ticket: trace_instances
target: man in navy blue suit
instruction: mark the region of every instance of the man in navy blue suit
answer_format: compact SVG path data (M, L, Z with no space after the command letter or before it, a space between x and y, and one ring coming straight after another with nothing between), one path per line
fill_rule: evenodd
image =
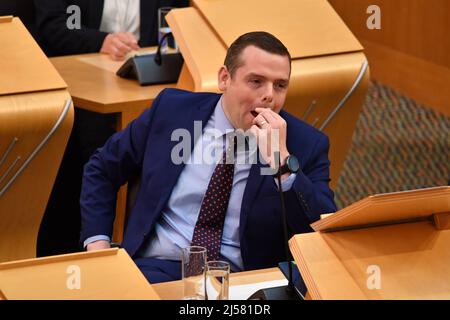
M284 260L284 240L279 195L279 188L283 190L286 203L288 230L290 235L312 231L310 224L319 219L320 214L336 211L329 182L328 138L321 132L281 110L284 104L288 88L291 69L291 57L285 46L271 34L264 32L252 32L241 36L231 45L218 75L219 88L223 94L195 93L167 88L157 97L152 106L124 130L112 136L105 145L96 152L85 167L81 197L82 223L81 240L88 251L109 248L115 214L116 194L121 185L138 176L142 179L134 207L128 219L122 245L151 283L181 279L180 257L181 249L192 244L208 247L208 257L229 261L233 271L237 271L271 267ZM249 138L242 151L238 145L236 153L230 133L236 130L254 138L260 156L256 162L239 161L239 156L248 161L252 142ZM274 176L267 174L269 167L281 174L281 187ZM205 161L212 154L225 161ZM277 167L275 152L280 155L281 167ZM183 133L193 139L181 141ZM228 162L230 153L237 161Z

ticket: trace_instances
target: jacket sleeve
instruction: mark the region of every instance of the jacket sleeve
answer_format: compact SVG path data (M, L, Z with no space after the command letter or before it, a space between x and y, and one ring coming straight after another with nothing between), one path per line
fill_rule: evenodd
M329 144L328 139L325 135L320 135L310 156L305 166L298 173L291 189L285 193L287 217L290 230L294 233L308 231L312 229L304 230L305 226L310 224L320 219L320 215L326 213L331 213L336 211L336 206L334 202L334 193L329 187L329 167L330 163L328 157Z
M157 109L161 98L164 93L164 90L154 102L152 107L146 111L139 117L128 125L126 129L113 135L104 146L96 151L85 166L84 171L81 192L80 202L81 210L81 242L92 236L99 235L105 235L111 238L115 216L117 193L120 187L124 184L131 178L136 176L141 170L148 139L149 132Z
M72 30L68 28L67 23L73 12L67 13L67 6L63 0L34 0L36 12L36 22L38 34L49 56L99 52L107 33L81 25L81 28Z

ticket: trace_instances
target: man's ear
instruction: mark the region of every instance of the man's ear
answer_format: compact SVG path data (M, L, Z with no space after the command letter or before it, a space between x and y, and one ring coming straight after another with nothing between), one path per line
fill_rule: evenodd
M225 92L229 84L230 79L231 81L230 75L226 67L227 66L222 66L219 71L218 76L218 86L220 90L220 91Z

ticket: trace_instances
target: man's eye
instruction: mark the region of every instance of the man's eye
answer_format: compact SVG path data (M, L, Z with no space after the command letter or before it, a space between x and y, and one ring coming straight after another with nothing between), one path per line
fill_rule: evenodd
M253 79L249 81L253 84L259 84L262 82L258 79Z
M283 84L278 84L276 87L279 89L286 89L287 87L287 85L282 83Z

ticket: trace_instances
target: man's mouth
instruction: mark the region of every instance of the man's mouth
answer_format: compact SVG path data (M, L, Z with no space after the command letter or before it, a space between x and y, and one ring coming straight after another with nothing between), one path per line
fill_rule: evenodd
M257 118L258 114L256 111L252 110L251 113L255 118L256 116Z

